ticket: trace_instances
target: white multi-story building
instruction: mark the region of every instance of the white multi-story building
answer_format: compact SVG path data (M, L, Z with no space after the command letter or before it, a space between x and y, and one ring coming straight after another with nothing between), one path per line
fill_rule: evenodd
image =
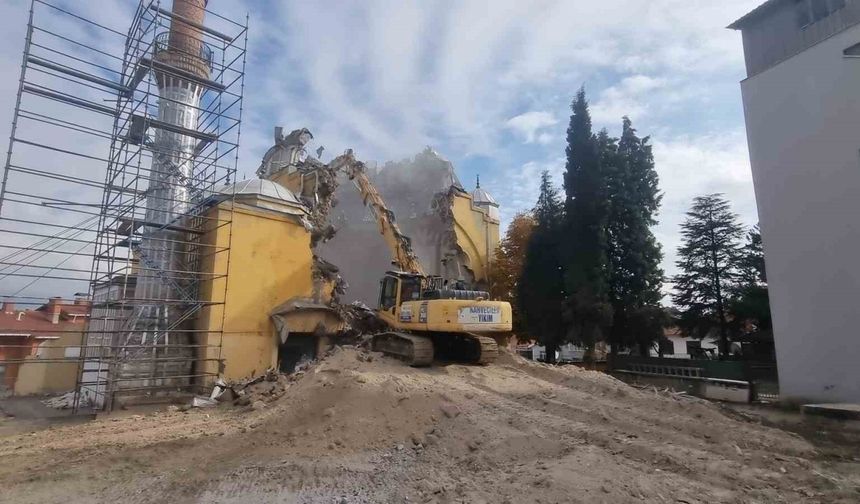
M860 402L860 0L769 0L730 26L742 32L748 78L741 83L751 163L765 252L781 394L783 400L840 401Z

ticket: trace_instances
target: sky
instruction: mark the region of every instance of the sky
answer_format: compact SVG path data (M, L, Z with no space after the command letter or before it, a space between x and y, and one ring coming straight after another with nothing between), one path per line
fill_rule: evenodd
M628 115L641 136L650 136L664 200L655 233L664 250L664 271L673 275L680 222L695 195L724 192L746 225L757 223L739 83L745 76L740 34L724 27L758 5L762 0L552 0L434 1L379 0L353 1L210 0L210 8L219 13L251 17L239 173L252 178L263 153L272 143L272 126L308 127L316 137L310 149L325 146L324 159L351 147L361 159L383 162L412 156L428 145L452 161L467 189L473 188L476 175L500 203L503 228L516 212L530 209L536 201L540 171L548 169L559 186L564 168L565 135L572 97L580 86L585 86L595 127L619 136L622 116ZM0 138L7 138L15 100L29 0L0 0L0 118ZM137 2L133 0L53 1L124 32Z

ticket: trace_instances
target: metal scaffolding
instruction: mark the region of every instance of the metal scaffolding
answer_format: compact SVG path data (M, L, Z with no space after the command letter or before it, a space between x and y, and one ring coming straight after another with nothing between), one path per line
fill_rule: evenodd
M215 374L205 361L219 361L223 310L214 310L213 287L225 288L230 244L209 239L216 230L230 231L230 212L208 212L216 204L232 209L232 197L220 191L234 181L238 159L247 36L247 16L239 22L210 11L202 0L175 2L199 7L199 20L185 11L165 9L158 0L139 2L127 31L118 30L58 2L32 0L23 56L20 81L0 195L0 294L9 305L40 307L48 297L86 292L90 309L85 329L64 324L57 332L77 333L80 352L67 352L61 363L78 367L75 407L111 409L117 400L150 400L196 390ZM0 340L0 369L5 355L13 355L15 362L38 358L22 344L19 352L3 352ZM196 322L203 311L209 315L205 326Z

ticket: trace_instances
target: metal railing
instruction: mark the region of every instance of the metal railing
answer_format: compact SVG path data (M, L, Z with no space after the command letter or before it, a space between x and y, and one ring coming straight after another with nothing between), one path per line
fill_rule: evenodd
M211 71L213 66L213 58L214 52L211 46L199 40L184 36L174 36L172 41L170 32L163 32L155 36L154 43L153 55L170 51L187 56L195 58L200 58L207 66Z

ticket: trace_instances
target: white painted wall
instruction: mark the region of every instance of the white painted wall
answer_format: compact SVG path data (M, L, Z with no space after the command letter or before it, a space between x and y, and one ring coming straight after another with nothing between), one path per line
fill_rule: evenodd
M585 352L583 348L567 343L569 344L562 345L556 353L556 359L562 361L582 361ZM546 354L545 346L535 345L531 348L533 360L545 360Z
M742 89L754 182L766 258L782 399L860 402L860 189L860 59L845 59L842 50L860 42L860 25L856 25L742 82Z
M701 339L686 337L676 334L666 334L665 336L672 344L674 350L672 354L664 354L664 357L671 358L679 358L688 359L691 357L687 352L687 341L698 341L703 349L711 349L716 352L717 346L716 342L709 338ZM650 356L657 357L660 355L653 347L650 352Z

